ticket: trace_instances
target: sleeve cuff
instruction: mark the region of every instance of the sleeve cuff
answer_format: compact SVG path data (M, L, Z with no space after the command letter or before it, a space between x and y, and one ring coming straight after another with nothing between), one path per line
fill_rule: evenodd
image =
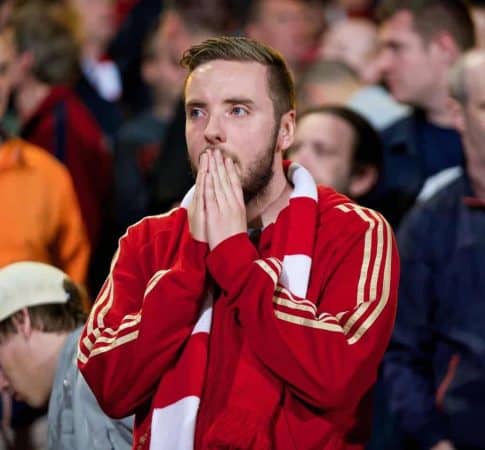
M255 260L259 258L258 252L249 239L248 235L244 232L235 235L225 240L215 247L209 254L207 258L207 264L209 271L218 285L226 292L234 291L238 285L244 283L244 275Z

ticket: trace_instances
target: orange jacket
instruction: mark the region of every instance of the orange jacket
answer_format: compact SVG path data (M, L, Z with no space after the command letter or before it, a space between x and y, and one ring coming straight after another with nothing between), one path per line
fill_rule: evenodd
M64 167L45 151L20 139L12 139L0 145L0 267L16 261L29 260L44 262L57 266L68 274L75 281L81 283L85 281L90 250L80 213L79 207L70 176Z

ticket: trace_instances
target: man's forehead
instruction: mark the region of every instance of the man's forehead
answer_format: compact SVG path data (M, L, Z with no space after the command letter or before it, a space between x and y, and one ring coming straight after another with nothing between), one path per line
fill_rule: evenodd
M217 93L221 94L229 92L234 92L248 93L261 87L266 84L267 73L265 65L252 61L232 61L219 59L204 63L195 68L189 75L187 79L185 93L187 97L194 93L202 92L209 89L213 92L212 82L217 82Z

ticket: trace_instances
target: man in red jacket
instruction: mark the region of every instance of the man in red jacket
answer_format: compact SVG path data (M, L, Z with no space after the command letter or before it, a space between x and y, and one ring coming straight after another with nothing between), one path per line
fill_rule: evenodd
M395 315L399 263L391 228L378 213L358 206L328 187L317 187L305 168L282 161L282 154L293 142L295 122L293 81L280 54L255 41L237 37L210 39L187 50L181 62L190 70L185 86L186 130L189 157L197 173L197 182L179 207L164 215L146 218L128 229L112 262L111 271L101 291L80 340L78 364L104 410L115 418L136 413L134 449L169 449L362 449L366 439L369 397L378 366L389 339Z

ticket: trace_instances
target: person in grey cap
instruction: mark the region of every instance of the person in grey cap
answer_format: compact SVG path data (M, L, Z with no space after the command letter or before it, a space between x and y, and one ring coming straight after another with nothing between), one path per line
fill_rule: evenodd
M48 403L48 450L84 450L88 449L111 450L131 450L132 436L132 417L117 421L110 419L104 414L76 366L77 344L85 318L81 304L82 293L63 271L46 264L34 262L19 262L0 269L0 388L9 390L32 407L42 407Z

